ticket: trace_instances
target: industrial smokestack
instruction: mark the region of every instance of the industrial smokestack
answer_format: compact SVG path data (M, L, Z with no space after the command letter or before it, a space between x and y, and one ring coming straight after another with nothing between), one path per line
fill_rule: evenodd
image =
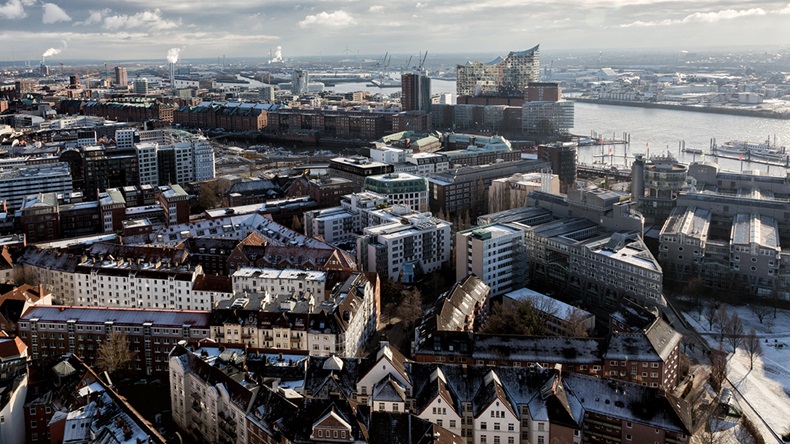
M167 60L170 65L170 81L172 90L175 91L175 85L174 81L175 73L175 65L178 60L181 48L172 48L168 50L167 56Z

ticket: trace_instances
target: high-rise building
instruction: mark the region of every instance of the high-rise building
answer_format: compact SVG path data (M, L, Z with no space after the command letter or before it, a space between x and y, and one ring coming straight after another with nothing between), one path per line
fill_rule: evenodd
M126 68L122 67L115 67L115 86L127 86L128 83L127 72Z
M304 70L295 70L292 75L292 87L291 89L294 94L303 94L308 91L309 77L308 71Z
M147 95L149 90L148 87L148 80L144 78L138 78L140 79L135 79L133 87L134 94L141 95Z
M469 62L464 65L457 65L457 96L465 96L496 95L509 96L522 96L526 94L529 83L538 81L540 68L539 57L539 45L528 50L517 52L511 52L504 58L498 57L489 63L475 62Z
M406 73L402 75L402 93L401 97L402 109L405 111L430 111L431 99L430 78L426 75L425 71L419 71L412 73Z

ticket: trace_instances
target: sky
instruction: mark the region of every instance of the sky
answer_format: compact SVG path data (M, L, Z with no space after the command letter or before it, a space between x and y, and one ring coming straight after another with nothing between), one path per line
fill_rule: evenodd
M166 59L169 49L177 47L181 58L266 57L280 45L284 58L323 55L405 53L492 53L521 50L540 44L542 51L567 50L658 49L697 50L709 47L790 46L790 5L789 1L675 0L423 0L417 2L398 0L166 0L0 0L0 60L39 60L46 53L51 62L76 59L113 60Z

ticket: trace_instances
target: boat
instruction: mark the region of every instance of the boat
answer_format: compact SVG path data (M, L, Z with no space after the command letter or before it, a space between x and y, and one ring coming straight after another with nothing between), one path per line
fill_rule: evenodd
M703 150L702 149L688 148L683 148L683 150L682 151L686 153L698 155L703 154Z
M747 155L752 157L770 159L784 159L787 155L787 148L783 146L770 145L770 141L763 143L757 143L736 140L729 141L720 146L714 146L717 152L740 155Z
M401 88L401 81L385 77L382 78L371 80L367 86L372 86L380 88Z

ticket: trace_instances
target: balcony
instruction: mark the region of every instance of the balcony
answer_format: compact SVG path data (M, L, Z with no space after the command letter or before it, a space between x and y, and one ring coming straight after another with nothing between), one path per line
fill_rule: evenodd
M193 402L191 407L194 412L199 413L202 411L202 408L199 402L195 401L196 402Z

